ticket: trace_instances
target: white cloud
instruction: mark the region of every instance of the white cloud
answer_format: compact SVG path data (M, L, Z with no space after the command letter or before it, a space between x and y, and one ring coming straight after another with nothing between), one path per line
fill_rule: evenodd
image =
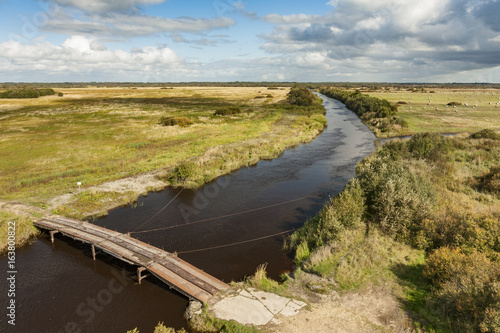
M139 6L143 5L156 4L162 3L166 0L82 0L48 0L59 5L72 7L91 12L105 12L116 11L135 10Z
M23 71L32 75L39 74L48 76L52 74L73 72L79 75L96 71L102 76L118 70L132 71L144 73L145 66L150 66L150 70L167 70L182 65L184 61L172 50L166 47L146 47L138 49L134 49L129 52L122 50L110 50L95 40L80 36L73 36L65 41L60 45L55 45L47 42L30 45L21 44L15 41L11 41L0 44L0 58L2 62L2 73Z
M320 63L333 72L348 72L368 78L378 77L377 81L401 78L433 77L471 70L479 71L500 66L498 35L500 27L494 13L500 9L500 0L425 0L414 2L403 0L376 1L370 0L340 0L328 2L335 8L331 12L320 16L314 15L266 15L264 20L275 24L273 32L261 36L266 42L260 47L269 53L297 59L299 64L310 64L311 68L319 68ZM339 67L338 62L344 63L344 68ZM327 54L322 58L317 56Z
M41 29L45 31L73 35L103 36L124 37L131 37L144 36L168 32L192 32L197 33L216 29L225 28L235 25L235 21L233 19L221 17L210 19L182 17L184 18L170 18L156 17L147 15L120 13L112 13L105 15L98 14L86 15L84 19L76 19L64 13L61 13L48 21Z

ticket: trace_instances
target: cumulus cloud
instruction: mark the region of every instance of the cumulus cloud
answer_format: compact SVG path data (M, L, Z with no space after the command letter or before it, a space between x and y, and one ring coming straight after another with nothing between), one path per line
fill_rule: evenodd
M382 80L390 73L400 68L402 77L409 68L425 75L436 73L444 74L467 70L485 69L500 66L500 45L496 42L499 38L500 24L496 16L500 10L500 0L445 0L441 1L425 0L414 2L403 0L374 1L370 0L340 0L329 2L335 9L324 15L283 15L269 14L262 19L275 24L273 32L262 36L265 42L261 47L270 53L290 55L294 54L304 59L313 54L326 54L322 64L342 71L351 67L354 75L360 69L369 72L379 72ZM342 61L344 69L336 67L336 61Z
M8 76L8 73L26 72L28 68L31 75L39 74L49 78L53 75L74 73L79 76L89 73L98 74L104 81L107 74L112 75L116 71L142 72L144 76L149 72L168 71L182 65L185 61L172 50L166 47L153 47L135 48L129 51L121 50L110 50L96 40L81 36L74 36L64 41L61 45L56 45L46 42L29 45L20 43L16 41L10 41L0 44L0 58L3 74Z

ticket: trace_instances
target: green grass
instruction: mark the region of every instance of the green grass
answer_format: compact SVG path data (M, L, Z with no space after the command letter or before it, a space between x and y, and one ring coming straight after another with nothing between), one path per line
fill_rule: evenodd
M260 290L272 293L282 294L285 289L285 285L278 282L267 277L266 269L267 263L259 266L256 271L254 275L246 279L246 285L250 287L256 288Z
M0 103L0 199L15 200L46 208L51 199L59 195L77 193L76 182L81 182L83 189L110 181L159 170L167 179L175 167L187 162L196 165L196 171L188 178L173 184L189 187L196 187L221 175L246 165L256 163L259 159L276 157L288 147L311 140L324 126L326 122L321 110L312 111L280 104L285 98L287 90L279 90L272 99L257 101L253 98L262 88L199 88L193 87L163 90L150 88L133 89L65 89L63 97L45 97L34 100L17 100ZM183 117L193 122L189 127L165 126L158 124L161 117ZM75 201L70 215L84 214L104 208L99 205L95 207ZM216 109L238 107L242 113L223 117L213 115ZM121 203L130 201L126 197Z
M392 270L397 277L398 283L403 287L403 294L400 298L405 310L409 312L414 321L415 328L421 329L427 332L450 332L451 330L447 321L442 318L434 309L430 309L427 303L431 296L431 285L424 276L423 272L425 265L425 256L421 254L416 260L409 264L396 264L392 266Z
M21 216L8 212L4 211L0 211L0 254L6 252L8 245L9 230L10 231L12 230L8 228L15 225L15 239L16 247L19 247L27 243L32 238L36 236L39 232L37 228L33 226L32 220L26 216Z
M198 332L207 332L234 333L257 333L262 331L252 326L246 326L242 324L238 323L234 321L230 321L219 319L208 313L206 306L202 310L202 314L195 316L193 320L189 321L191 328Z
M411 134L422 132L454 133L463 132L475 132L487 128L496 129L500 128L500 92L494 89L488 90L477 90L471 89L467 90L449 89L435 89L435 93L401 91L371 92L367 93L371 96L385 99L394 104L400 101L407 103L400 105L398 115L408 122L409 128L397 135ZM446 105L452 102L463 103L455 107Z

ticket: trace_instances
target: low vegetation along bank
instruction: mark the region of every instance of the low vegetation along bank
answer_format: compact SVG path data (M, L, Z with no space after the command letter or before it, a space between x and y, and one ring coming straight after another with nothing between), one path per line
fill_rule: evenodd
M295 250L295 259L301 270L334 279L337 291L362 290L376 285L389 284L393 293L400 299L412 319L414 328L438 332L500 332L500 136L490 129L462 138L446 138L436 134L417 134L411 140L389 142L357 165L357 178L350 181L342 193L331 200L318 215L310 220L289 238L287 247Z
M398 105L389 103L387 100L369 96L360 92L359 90L351 91L334 88L323 88L319 91L328 97L336 99L342 102L351 110L358 115L363 122L374 132L377 137L397 136L404 133L404 129L408 128L408 123L402 118L397 116L398 109Z
M197 87L166 89L157 88L109 88L63 89L63 96L44 96L36 99L0 100L0 138L2 145L0 152L0 201L17 201L40 208L52 213L81 219L89 216L106 214L108 209L124 204L133 203L141 193L170 185L195 188L219 176L264 159L275 158L287 148L313 139L327 125L320 99L313 98L306 104L297 105L289 96L290 88L243 87ZM133 179L142 175L151 175L141 192L103 185L126 179ZM297 91L305 92L303 88L295 87ZM81 182L81 194L77 185Z

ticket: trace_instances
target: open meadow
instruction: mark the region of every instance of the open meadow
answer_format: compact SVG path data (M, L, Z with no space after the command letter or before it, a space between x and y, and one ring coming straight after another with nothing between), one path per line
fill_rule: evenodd
M196 187L221 175L256 162L260 159L276 157L287 148L313 139L326 125L322 106L300 107L285 103L289 88L247 87L183 87L61 88L56 90L59 95L41 97L36 99L0 99L0 201L18 201L55 213L79 218L104 213L107 209L136 200L137 196L149 190L161 188L169 184ZM128 190L123 186L118 189L102 184L139 177L140 189L132 187ZM77 182L81 182L81 196L78 191Z
M466 132L473 132L487 128L496 129L500 128L500 91L496 89L447 89L431 88L424 92L420 90L412 91L396 90L392 89L366 92L371 96L387 100L393 104L399 103L398 116L407 121L408 127L401 130L397 135L402 135L423 132L451 133Z

